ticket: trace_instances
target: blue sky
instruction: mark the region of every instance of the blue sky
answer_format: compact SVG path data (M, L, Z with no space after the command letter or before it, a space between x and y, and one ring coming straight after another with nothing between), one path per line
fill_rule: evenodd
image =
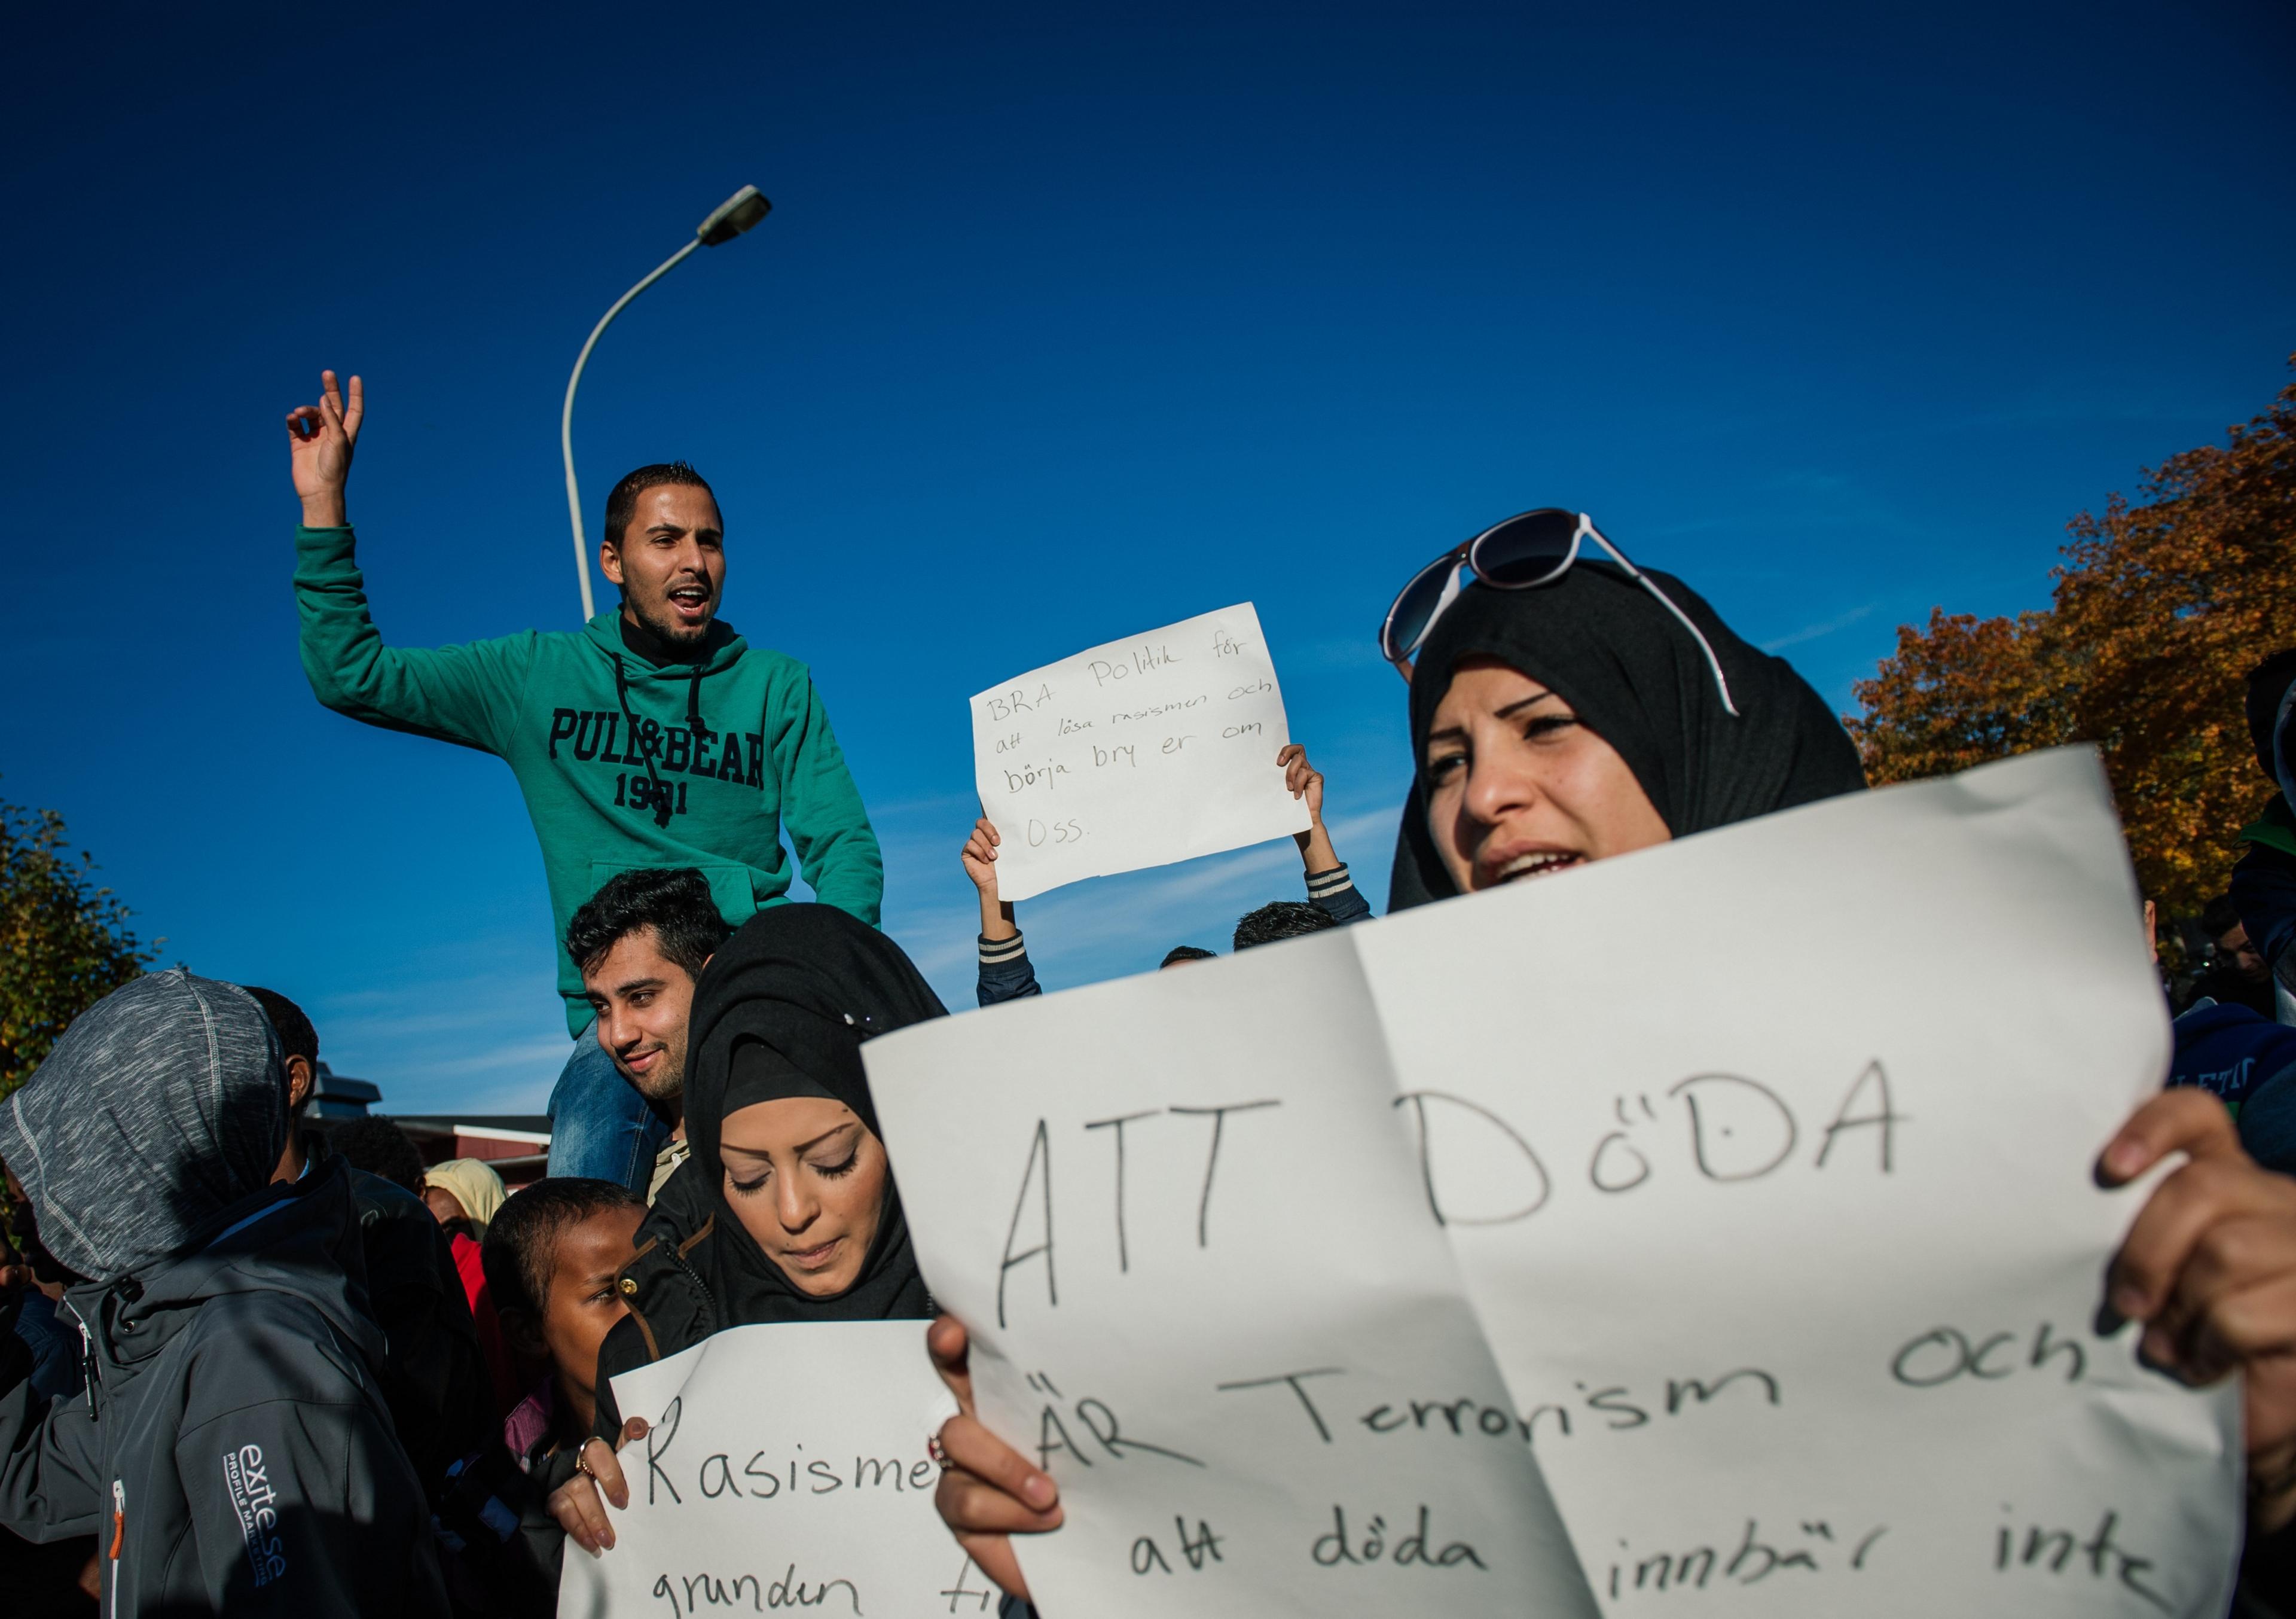
M377 1081L398 1112L536 1110L564 1055L540 861L508 771L482 755L359 727L318 708L297 664L283 411L312 397L322 364L365 375L371 408L351 493L375 614L387 638L414 645L576 624L556 415L571 357L602 308L744 181L777 204L756 234L694 258L622 317L586 378L576 444L593 507L627 466L684 456L714 481L729 522L727 618L812 665L888 851L887 921L955 1006L971 1004L972 893L954 858L972 816L966 695L1084 645L1249 598L1269 631L1296 735L1329 774L1338 843L1379 900L1407 767L1401 686L1372 651L1375 619L1403 576L1488 520L1537 504L1587 508L1637 560L1681 571L1748 637L1784 651L1839 707L1909 619L2040 604L2067 518L2267 403L2296 345L2296 202L2288 177L2296 24L2284 5L1771 8L1258 4L1212 5L619 8L56 8L12 29L20 76L0 116L9 322L0 439L18 532L0 604L0 797L61 810L171 962L286 990L312 1010L335 1066ZM1146 968L1174 941L1220 942L1241 909L1299 891L1289 843L1061 891L1022 911L1040 972L1055 987Z

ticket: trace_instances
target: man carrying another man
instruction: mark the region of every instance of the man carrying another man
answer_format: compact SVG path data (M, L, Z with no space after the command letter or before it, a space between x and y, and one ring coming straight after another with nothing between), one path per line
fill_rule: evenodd
M584 993L594 1013L597 1044L670 1129L642 1190L649 1204L686 1155L683 1113L688 1025L697 980L730 931L713 903L709 885L698 869L627 871L611 879L573 915L564 945L582 975Z
M322 703L353 719L493 752L511 766L538 834L559 939L578 908L617 873L666 867L695 867L729 926L785 898L791 875L779 839L784 824L817 897L874 925L882 894L882 859L861 801L806 668L781 653L752 647L717 616L726 573L722 519L709 484L683 462L642 467L609 494L598 560L622 600L577 633L532 631L430 650L385 646L369 615L344 490L364 408L361 379L351 377L347 401L325 371L321 401L288 414L293 481L303 507L295 578L305 672ZM560 989L576 1043L552 1097L554 1174L604 1178L643 1192L667 1127L588 1031L594 1017L576 961L561 954Z

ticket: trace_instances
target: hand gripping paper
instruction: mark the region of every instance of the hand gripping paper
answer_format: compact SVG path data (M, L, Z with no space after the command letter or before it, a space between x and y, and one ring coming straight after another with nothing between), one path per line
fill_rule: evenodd
M1213 853L1308 830L1308 811L1286 790L1275 754L1290 740L1280 687L1254 608L1247 603L1093 648L1001 684L971 699L979 800L1002 838L996 868L1001 899L1016 902L1082 878L1128 871Z
M791 1610L890 1619L995 1612L994 1588L972 1566L939 1521L932 1502L940 1475L925 1442L955 1407L925 1356L923 1321L754 1325L727 1329L680 1353L613 1379L619 1409L652 1427L618 1453L631 1495L627 1510L608 1508L618 1544L594 1557L569 1540L562 1557L560 1619L682 1618L697 1614Z
M2191 1392L2137 1363L2132 1330L2099 1319L2102 1270L2144 1194L2095 1187L2094 1155L2163 1075L2169 1034L2118 826L2095 754L2071 749L1818 804L1391 919L898 1032L864 1048L922 1264L939 1299L970 1325L982 1417L1061 1483L1068 1524L1017 1545L1048 1614L1381 1615L1402 1613L1752 1615L2220 1615L2241 1522L2236 1391Z

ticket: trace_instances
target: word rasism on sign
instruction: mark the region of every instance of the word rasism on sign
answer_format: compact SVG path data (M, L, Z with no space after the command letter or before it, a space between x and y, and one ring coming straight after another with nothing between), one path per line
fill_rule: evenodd
M791 1610L879 1619L996 1612L996 1592L952 1539L932 1505L939 1475L926 1442L955 1407L929 1362L922 1321L754 1325L726 1329L685 1352L613 1379L621 1410L647 1419L652 1430L618 1453L631 1497L627 1510L609 1509L618 1544L593 1557L569 1541L561 1570L560 1619L684 1619L693 1614Z
M999 831L998 882L1002 899L1020 901L1071 882L1215 853L1308 830L1308 811L1287 791L1275 754L1290 740L1280 686L1255 609L1246 603L1091 649L1002 683L971 700L977 784L983 811Z
M1045 1611L1156 1615L2218 1615L2227 1604L2242 1516L2236 1390L2191 1391L2138 1362L2135 1329L2100 1319L2102 1274L2144 1191L2099 1189L2094 1155L2165 1073L2169 1032L2118 822L2095 753L2071 749L1820 803L1385 920L894 1032L864 1051L922 1262L938 1301L969 1324L981 1418L1061 1485L1067 1523L1015 1545ZM1656 917L1665 920L1665 970L1629 973Z

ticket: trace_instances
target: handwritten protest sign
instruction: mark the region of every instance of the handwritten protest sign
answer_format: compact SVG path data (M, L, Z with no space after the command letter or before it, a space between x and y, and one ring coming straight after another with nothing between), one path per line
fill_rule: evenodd
M2234 1395L2187 1391L2136 1363L2133 1332L2098 1320L2100 1274L2140 1195L2096 1188L2093 1155L2165 1070L2167 1029L2109 796L2093 754L2070 751L1828 802L1378 924L902 1031L865 1048L922 1259L938 1296L972 1327L983 1418L1061 1481L1070 1522L1021 1550L1048 1613L1684 1612L1702 1615L2217 1615L2226 1604L2241 1513ZM1658 929L1661 970L1622 972ZM1577 1557L1554 1536L1544 1476Z
M612 1517L618 1544L594 1557L568 1543L558 1604L562 1619L677 1618L720 1608L758 1613L785 1608L882 1619L995 1612L995 1593L951 1539L931 1504L939 1475L925 1442L955 1407L925 1356L922 1321L758 1325L728 1329L683 1352L613 1379L619 1408L654 1425L619 1452L632 1501Z
M1002 835L997 867L1000 897L1020 901L1070 882L1210 854L1308 830L1308 811L1286 790L1275 756L1290 739L1282 695L1253 605L1246 603L1091 649L1011 679L971 699L977 782L983 810Z

